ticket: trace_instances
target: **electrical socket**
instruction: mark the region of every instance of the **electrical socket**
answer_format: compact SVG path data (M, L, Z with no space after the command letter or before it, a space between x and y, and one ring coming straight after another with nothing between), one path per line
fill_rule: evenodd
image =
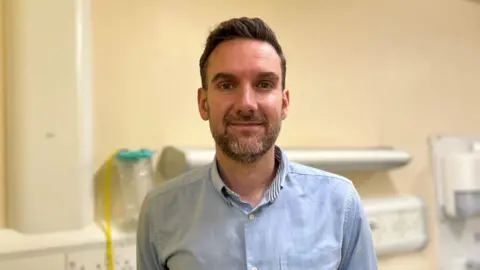
M66 258L67 260L67 266L66 270L108 270L106 256L106 248L95 248L97 249L82 250L74 252L68 253ZM114 246L113 252L114 258L113 256L114 270L136 270L136 252L135 245L128 245L124 246Z
M95 249L81 250L73 252L67 254L66 259L66 270L108 270L107 266L105 252L104 248L97 248Z
M372 232L374 244L378 256L382 256L400 253L418 251L425 247L428 241L428 235L426 229L426 223L424 214L424 207L423 202L418 198L409 196L407 197L402 197L375 199L368 199L364 201L365 205L367 217L369 221Z
M118 247L114 250L114 254L115 270L136 270L136 246L134 245L125 245L127 246Z

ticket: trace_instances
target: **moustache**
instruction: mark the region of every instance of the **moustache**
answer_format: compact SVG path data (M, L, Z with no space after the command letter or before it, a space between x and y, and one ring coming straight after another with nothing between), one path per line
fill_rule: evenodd
M234 116L230 115L225 117L224 121L226 125L245 124L268 125L268 121L265 116L252 114L248 114L250 115L240 115Z

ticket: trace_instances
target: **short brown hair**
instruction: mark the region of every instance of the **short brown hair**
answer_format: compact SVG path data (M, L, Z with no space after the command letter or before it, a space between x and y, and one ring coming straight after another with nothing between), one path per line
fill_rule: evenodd
M207 71L207 62L210 55L218 45L225 41L240 38L244 38L264 41L272 45L281 59L282 81L282 88L285 89L286 67L286 60L281 47L273 30L260 18L252 18L243 17L239 18L234 18L220 23L208 36L203 54L202 54L199 62L200 66L200 71L202 86L206 90L208 86L206 75Z

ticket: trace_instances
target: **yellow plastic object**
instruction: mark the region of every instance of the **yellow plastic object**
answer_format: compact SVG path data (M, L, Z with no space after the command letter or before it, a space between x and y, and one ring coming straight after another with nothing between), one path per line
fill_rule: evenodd
M110 195L111 173L116 153L109 158L107 162L105 171L104 190L104 195L105 217L105 226L104 230L106 237L106 255L108 270L114 270L114 266L113 259L114 255L113 250L112 231L111 226L111 216Z

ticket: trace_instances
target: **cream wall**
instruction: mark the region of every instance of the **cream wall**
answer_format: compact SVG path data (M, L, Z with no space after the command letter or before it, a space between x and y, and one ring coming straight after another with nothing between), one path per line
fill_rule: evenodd
M196 90L200 83L198 62L209 28L221 20L234 16L259 16L267 20L276 31L287 55L288 65L287 84L291 90L292 111L284 126L279 144L285 146L358 146L389 145L412 152L414 160L408 167L391 173L386 179L379 176L363 179L357 176L351 176L363 196L398 194L414 194L424 197L432 210L434 193L428 160L426 136L439 133L480 134L480 108L477 104L480 97L480 5L468 0L403 0L382 1L378 0L352 1L306 1L294 3L290 1L223 1L217 0L201 1L106 0L93 2L94 28L95 120L95 163L98 168L112 152L120 147L160 147L167 144L189 146L212 145L207 124L201 121L197 114L196 103ZM423 252L381 260L381 269L435 269L435 240ZM0 227L4 226L4 161L3 149L4 131L0 131ZM4 112L2 81L0 76L0 113ZM431 224L434 220L433 211L429 212Z
M0 228L5 227L6 206L5 204L6 200L5 195L5 174L6 176L5 167L6 163L5 154L5 101L4 78L4 50L3 17L3 0L0 0Z

